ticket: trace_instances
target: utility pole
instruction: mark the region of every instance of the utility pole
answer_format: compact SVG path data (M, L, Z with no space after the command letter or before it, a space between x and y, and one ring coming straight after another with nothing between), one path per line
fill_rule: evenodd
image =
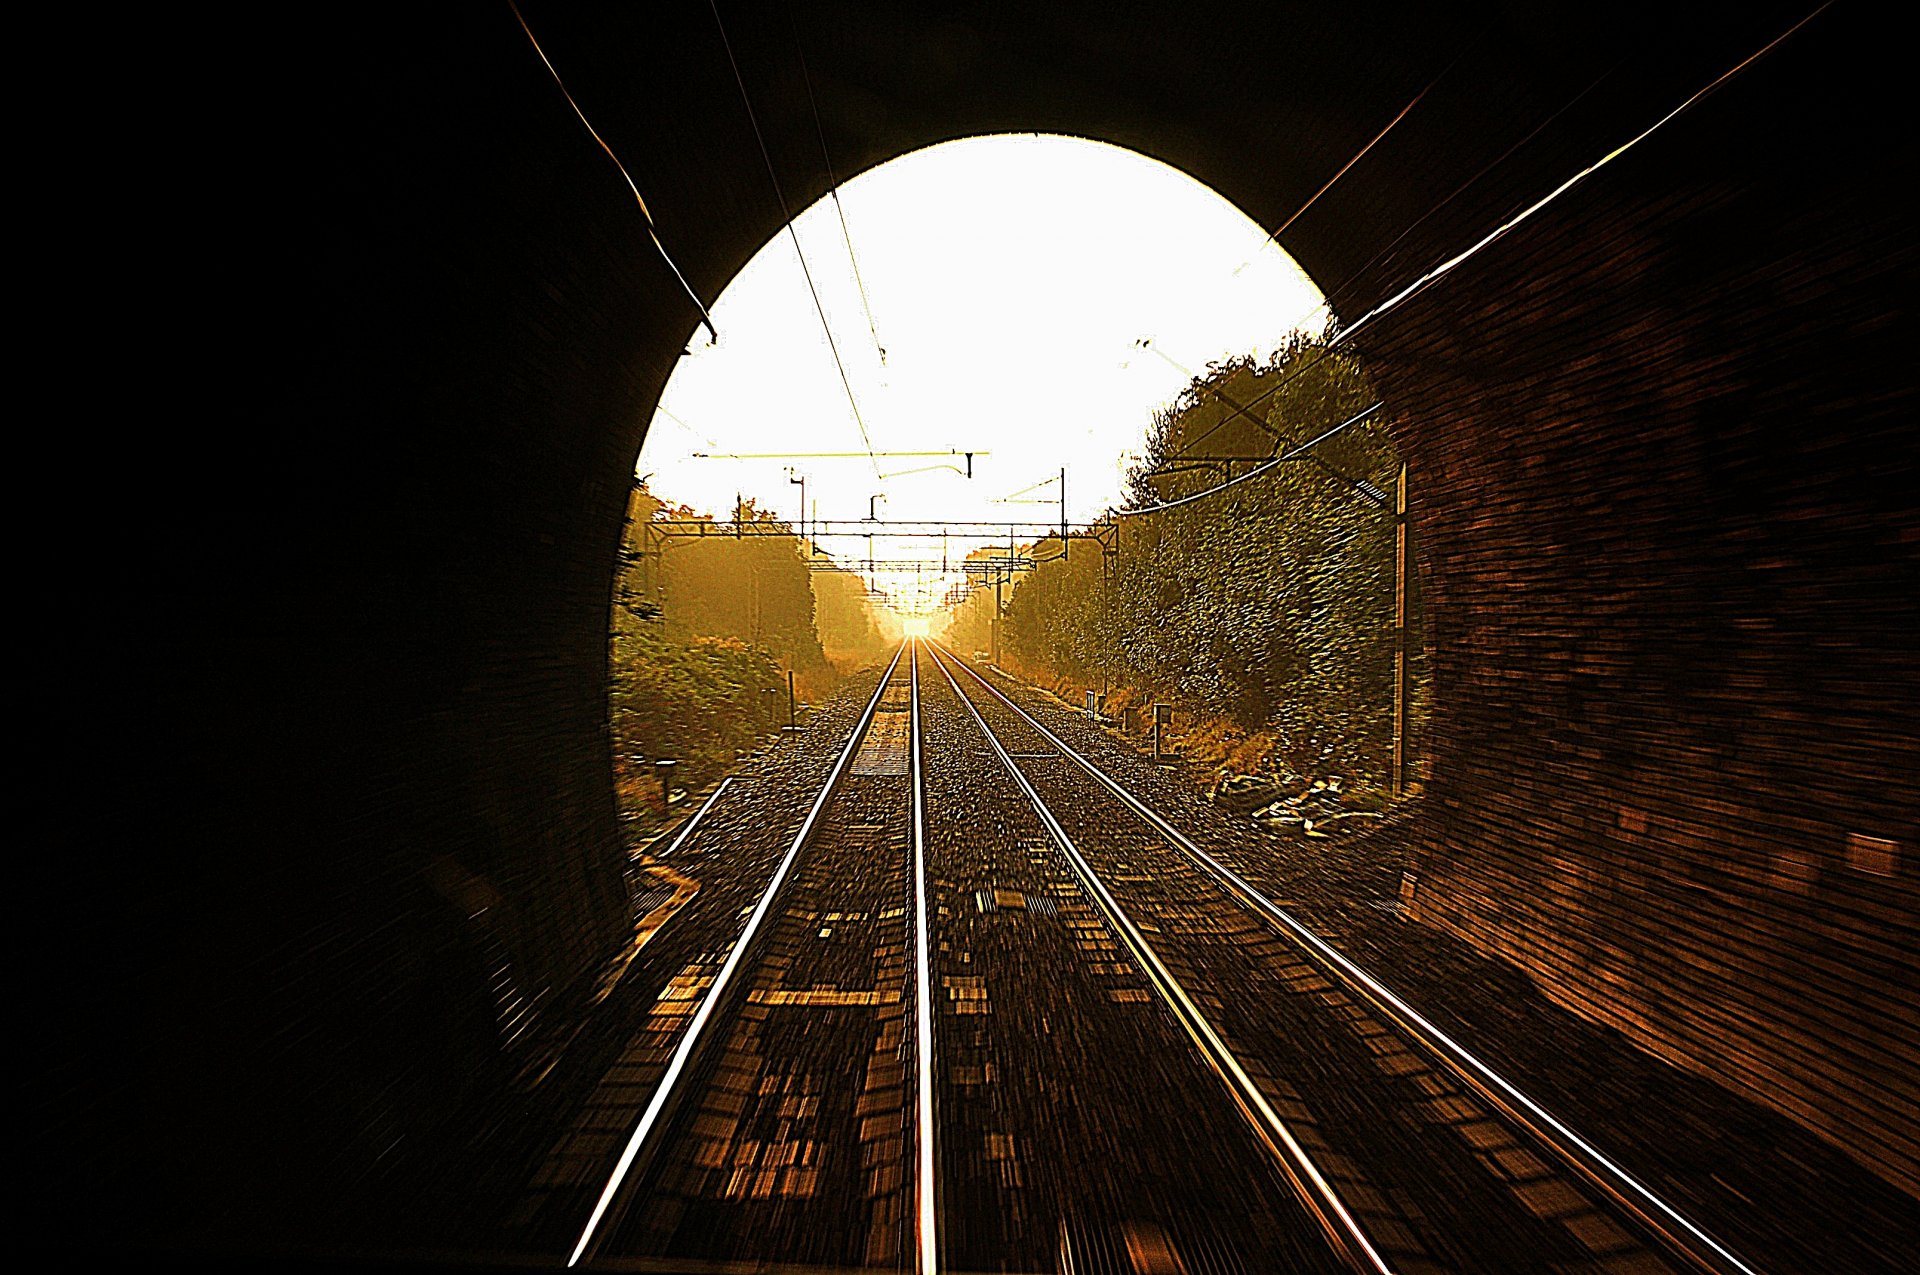
M788 467L788 479L790 484L797 484L800 488L800 535L802 542L806 540L807 534L806 478L791 467Z
M870 585L876 576L873 539L870 531L867 536L867 578ZM878 493L870 496L869 514L866 522L877 522L877 502L888 497L883 493Z
M1393 513L1395 529L1395 586L1393 720L1390 790L1396 800L1404 795L1406 787L1406 735L1409 718L1408 626L1407 621L1408 589L1408 469L1404 461L1399 468L1395 488Z
M994 584L994 610L991 626L991 663L997 667L1000 662L1000 628L1002 604L1002 571L996 568L993 574Z
M651 594L658 603L659 595L656 585L658 573L654 565L650 560L654 554L655 536L650 518L642 524L640 537L641 585L643 598Z
M1011 579L1015 554L1015 528L1010 524L1007 552L1004 564L994 572L995 592L995 606L992 633L992 662L997 667L1001 661L1001 628L1003 611L1002 592L1003 581Z
M1059 472L1060 536L1063 556L1066 551L1068 541L1067 535L1066 488L1066 470L1063 465Z
M1102 543L1100 547L1100 700L1114 694L1114 651L1107 646L1114 636L1114 552ZM1113 528L1119 533L1119 523Z

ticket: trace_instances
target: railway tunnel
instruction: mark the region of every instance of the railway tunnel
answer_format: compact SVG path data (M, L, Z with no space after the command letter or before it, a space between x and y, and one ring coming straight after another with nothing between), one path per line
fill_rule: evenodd
M510 1089L518 1028L578 1012L595 970L627 937L606 728L606 627L615 548L642 428L699 318L623 184L502 5L350 20L329 9L260 20L245 56L213 57L215 30L181 42L152 110L185 211L162 270L205 327L160 338L205 427L113 439L150 499L114 606L151 624L130 730L143 743L110 853L75 805L48 826L78 978L60 977L62 1077L43 1106L62 1134L47 1181L141 1186L133 1235L192 1247L228 1227L298 1246L358 1207L404 1210L431 1196L429 1163ZM1912 242L1885 175L1901 154L1889 33L1862 5L1835 5L1526 224L1373 322L1362 346L1413 469L1435 688L1412 915L1514 963L1557 999L1669 1059L1805 1123L1910 1195L1920 1191L1911 990L1920 827L1915 758ZM687 287L708 300L785 223L767 165L796 211L826 193L798 46L842 178L938 141L1017 130L1091 137L1167 161L1270 226L1352 322L1601 158L1808 15L1795 5L1545 13L1521 6L1039 6L923 14L854 3L726 8L737 71L764 131L764 160L709 12L523 5L526 20L638 190ZM98 765L97 722L129 711L97 674L114 641L78 618L28 707L63 772ZM98 572L105 534L71 542L70 581Z

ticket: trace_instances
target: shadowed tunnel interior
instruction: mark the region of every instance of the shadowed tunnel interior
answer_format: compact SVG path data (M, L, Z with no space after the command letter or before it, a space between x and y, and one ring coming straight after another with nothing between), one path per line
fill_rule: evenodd
M96 766L105 716L142 754L114 782L129 814L104 835L79 780L49 828L65 951L53 1079L42 1087L51 1195L81 1181L137 1200L113 1245L336 1244L347 1218L405 1211L519 1068L513 1023L571 1015L628 924L605 720L607 608L622 514L645 422L698 319L619 180L502 5L354 16L329 7L249 18L244 54L174 51L166 91L135 108L159 136L182 230L159 267L202 326L161 337L175 357L157 388L192 400L193 425L114 441L142 496L122 525L56 559L74 591L112 537L129 554L112 607L144 627L128 683L97 678L116 640L77 614L47 684L24 693L57 776ZM1410 832L1416 917L1515 962L1557 999L1821 1133L1910 1195L1920 1191L1911 979L1920 873L1916 670L1911 227L1889 185L1902 160L1889 33L1869 5L1838 4L1636 148L1355 339L1401 422L1426 586L1435 694L1424 805ZM726 6L728 30L790 208L827 193L795 48L802 40L828 143L842 179L926 144L995 131L1050 131L1113 142L1180 167L1271 228L1287 220L1424 88L1417 107L1290 226L1282 242L1352 321L1622 143L1806 15L1803 6L1611 7L1552 17L1529 5L1139 5L952 6L936 18L877 3ZM783 222L709 12L526 4L527 22L645 198L661 239L698 295L710 300Z

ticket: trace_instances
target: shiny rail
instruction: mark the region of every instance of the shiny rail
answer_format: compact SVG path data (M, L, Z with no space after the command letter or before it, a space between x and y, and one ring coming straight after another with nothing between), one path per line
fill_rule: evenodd
M661 1117L693 1058L703 1049L716 1008L730 985L788 876L864 741L880 703L906 650L904 645L889 664L810 809L686 1029L637 1124L632 1131L565 1265L572 1267L595 1251L601 1225L647 1142L663 1122Z
M920 641L912 641L910 660L910 756L916 960L915 1012L918 1073L917 1114L918 1129L916 1203L917 1264L920 1275L933 1275L939 1266L937 1178L935 1148L936 1124L933 1103L933 1022L928 894L928 865L919 666Z
M954 654L934 652L945 673L949 660L1169 842L1176 850L1289 941L1324 974L1395 1024L1407 1041L1491 1105L1534 1142L1607 1197L1639 1225L1660 1248L1686 1266L1715 1275L1758 1275L1757 1269L1674 1208L1597 1147L1512 1084L1390 990L1382 982L1332 946L1192 840ZM975 710L983 731L993 736Z
M959 684L936 648L934 661L1009 776L1020 787L1087 894L1128 949L1154 989L1228 1089L1235 1102L1273 1156L1305 1208L1313 1216L1331 1247L1355 1270L1387 1275L1392 1269L1298 1139L1137 926L1130 919Z
M720 782L689 821L680 829L666 849L660 852L660 857L664 859L671 856L683 846L729 788L735 781L735 777L729 775Z

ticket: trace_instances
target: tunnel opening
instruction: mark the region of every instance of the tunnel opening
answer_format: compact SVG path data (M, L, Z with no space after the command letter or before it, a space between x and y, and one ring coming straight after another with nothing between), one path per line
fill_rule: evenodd
M1069 136L1021 134L954 140L884 163L835 188L764 246L710 307L720 343L702 319L665 388L637 467L644 477L629 514L614 613L615 754L630 829L641 832L670 790L653 782L650 757L698 754L676 772L695 789L718 782L731 755L756 750L840 675L879 656L905 627L938 628L959 650L981 651L1134 732L1154 699L1176 700L1180 745L1201 768L1233 770L1262 791L1330 783L1368 817L1407 788L1430 689L1420 642L1418 569L1393 503L1403 484L1385 405L1351 352L1332 353L1330 304L1271 235L1220 196L1176 169L1119 147ZM670 738L666 721L691 721L640 688L697 647L713 670L711 699L733 708L691 717L730 724L710 738ZM765 667L747 678L775 697L740 706L710 644L722 638L759 649ZM782 588L790 614L775 621L763 601ZM1192 591L1182 608L1160 594L1175 585ZM1232 524L1231 543L1202 529Z

